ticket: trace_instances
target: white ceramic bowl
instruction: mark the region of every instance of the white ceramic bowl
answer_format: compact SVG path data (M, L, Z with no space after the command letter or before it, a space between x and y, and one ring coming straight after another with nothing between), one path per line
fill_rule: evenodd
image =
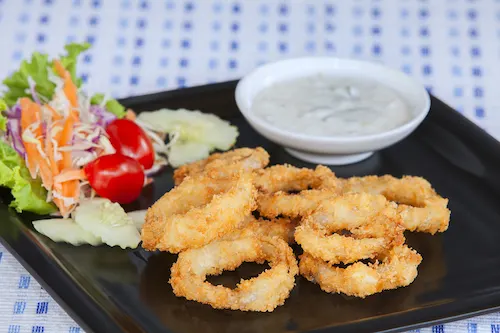
M423 120L429 112L430 104L430 97L424 87L419 83L403 73L375 63L347 59L320 57L308 57L283 60L261 66L241 79L237 86L235 93L236 102L243 115L255 130L268 139L283 146L292 155L302 160L314 163L333 165L338 165L354 163L366 159L376 151L394 144L409 135ZM378 134L350 137L333 137L316 136L291 132L276 127L257 116L252 111L252 103L258 93L276 83L296 78L318 74L343 77L350 76L375 80L395 90L409 104L413 117L406 123L396 128Z

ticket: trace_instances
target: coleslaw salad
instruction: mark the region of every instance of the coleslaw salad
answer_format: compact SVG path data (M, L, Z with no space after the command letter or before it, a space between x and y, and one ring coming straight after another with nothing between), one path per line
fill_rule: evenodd
M198 111L164 109L140 114L138 118L132 110L128 110L117 101L102 94L87 95L81 86L81 79L76 76L77 57L91 45L74 43L65 46L66 54L56 59L49 59L48 55L35 52L29 60L24 60L19 69L3 81L5 89L0 98L0 186L11 188L13 199L11 206L19 212L28 211L43 215L53 214L68 218L81 201L93 198L99 190L86 173L90 165L106 155L117 155L130 157L136 160L142 143L146 142L149 148L147 170L141 166L144 177L143 187L153 182L149 177L170 163L174 167L206 157L215 149L226 150L233 146L238 135L238 129L216 116L204 114ZM135 131L142 141L134 144L122 129L116 129L116 124L122 122L127 122L127 128L137 127ZM114 124L115 136L110 136L110 124ZM109 186L109 179L105 179L98 186ZM125 169L118 165L115 170ZM126 171L120 175L127 178ZM104 174L110 170L102 170Z
M126 111L117 101L100 94L89 97L80 87L82 82L76 76L76 62L79 54L88 49L89 44L70 44L66 46L67 55L50 61L46 55L34 53L30 61L23 61L20 69L3 81L7 89L0 103L2 114L0 118L0 129L4 132L0 144L0 170L5 171L0 178L0 185L11 187L14 200L11 205L19 211L30 211L41 214L58 212L66 218L73 211L80 201L93 195L83 168L100 156L116 153L106 134L106 125L118 118L135 119L135 114L130 110ZM168 163L166 157L157 154L153 168L157 170ZM156 142L162 149L162 142Z

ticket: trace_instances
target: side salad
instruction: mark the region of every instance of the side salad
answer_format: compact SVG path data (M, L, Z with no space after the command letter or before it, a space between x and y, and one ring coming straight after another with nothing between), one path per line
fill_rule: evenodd
M3 81L5 89L0 98L0 186L10 188L13 198L11 206L19 212L28 211L43 215L50 214L62 216L60 229L72 228L70 217L82 202L92 200L97 196L119 204L128 203L137 199L143 188L153 181L150 177L168 164L174 167L205 158L214 150L228 150L235 142L238 135L237 128L215 116L197 111L164 109L136 115L132 110L128 110L116 100L102 94L88 95L81 87L82 81L76 74L77 57L89 48L88 44L72 44L65 46L66 54L56 59L49 59L48 55L35 52L29 60L24 60L19 69ZM107 243L102 237L87 243Z

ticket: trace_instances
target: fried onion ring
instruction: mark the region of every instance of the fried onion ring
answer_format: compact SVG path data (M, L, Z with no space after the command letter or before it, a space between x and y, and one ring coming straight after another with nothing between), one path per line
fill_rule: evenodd
M378 255L387 251L394 246L403 244L405 239L403 233L404 229L401 224L396 204L388 202L383 195L373 195L366 193L353 193L326 200L309 216L305 218L295 231L295 240L308 253L315 257L333 264L342 263L351 263L358 260L374 258ZM352 235L348 236L339 233L347 230Z
M184 165L175 170L173 176L175 185L179 185L188 176L194 176L206 173L215 178L228 178L242 171L251 171L263 168L269 163L269 155L261 146L254 149L248 148L242 148L223 153L215 153L203 160Z
M312 256L306 253L301 255L299 266L300 274L308 280L312 282L316 282L323 291L330 293L341 293L362 298L386 290L407 286L414 281L418 273L417 269L423 258L415 251L404 245L392 248L389 252L381 261L374 264L366 264L357 262L345 268L336 267Z
M238 226L236 230L222 237L225 240L249 237L254 236L260 237L264 236L269 237L277 237L282 239L289 244L295 243L294 232L299 221L287 218L278 218L270 220L261 219L257 219L251 215L242 222L240 226Z
M295 284L295 277L298 273L297 261L292 250L285 241L277 237L272 238L266 237L260 238L252 237L238 239L217 241L198 249L191 249L179 254L177 262L172 266L170 283L176 296L210 305L214 308L247 311L271 312L278 306L283 304ZM264 263L266 260L269 264L270 268L254 278L247 280L242 280L233 290L220 285L215 286L206 281L207 275L219 275L225 270L234 270L244 262L251 262Z
M312 211L323 200L338 195L341 188L335 174L328 168L324 166L317 166L316 169L298 168L288 165L277 165L261 170L255 171L255 185L259 191L259 195L257 200L259 213L264 217L273 218L280 215L294 218L306 215ZM301 191L298 193L287 193L291 191Z
M354 193L366 192L374 194L382 194L389 200L397 202L399 205L398 209L402 217L403 224L407 230L423 232L433 234L446 231L448 228L450 217L450 211L447 207L448 203L448 199L443 198L437 194L428 181L420 177L406 176L400 179L387 175L383 176L379 176L353 177L342 181L343 193L356 192Z
M177 253L186 249L200 247L234 230L242 220L254 210L256 205L255 201L256 191L249 175L244 175L238 178L229 180L215 180L207 176L187 178L178 186L168 192L153 205L147 212L141 235L143 248L150 250L156 249L173 253Z

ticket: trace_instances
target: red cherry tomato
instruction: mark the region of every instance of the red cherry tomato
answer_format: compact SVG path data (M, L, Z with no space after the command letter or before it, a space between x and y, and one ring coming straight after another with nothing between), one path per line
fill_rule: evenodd
M146 170L151 168L153 166L155 157L153 146L151 141L145 132L133 121L126 119L116 119L109 124L106 128L106 131L109 137L111 144L115 148L117 153L128 156L138 161Z
M138 198L143 188L145 177L143 168L139 162L130 157L119 154L103 155L85 166L84 170L91 187L94 189L99 196L109 199L109 200L123 204L129 203Z

